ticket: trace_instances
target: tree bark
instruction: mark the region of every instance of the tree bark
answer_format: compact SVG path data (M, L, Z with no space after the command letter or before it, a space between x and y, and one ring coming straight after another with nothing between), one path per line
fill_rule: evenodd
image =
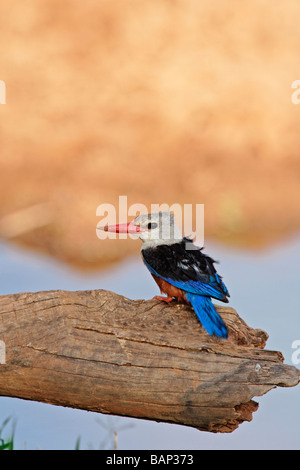
M253 397L262 395L277 386L296 386L299 381L299 372L295 367L284 364L281 352L264 350L268 335L262 330L249 328L232 307L217 306L218 311L228 326L229 336L227 340L209 336L204 330L190 307L173 303L168 304L155 300L131 300L104 290L74 292L64 291L50 291L0 296L0 339L5 348L5 363L0 364L0 395L26 399L98 412L175 423L213 432L231 432L243 421L252 419L252 413L258 406Z

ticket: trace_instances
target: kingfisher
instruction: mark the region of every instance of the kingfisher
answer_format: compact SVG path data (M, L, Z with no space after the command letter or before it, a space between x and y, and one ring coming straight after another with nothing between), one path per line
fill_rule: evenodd
M184 303L191 305L201 324L210 335L215 335L222 338L227 338L228 334L227 328L223 320L216 310L212 302L212 298L228 303L229 292L222 279L214 267L216 261L209 256L203 253L203 248L196 246L191 238L182 236L175 222L173 214L167 210L148 214L140 214L132 222L102 227L97 227L108 232L136 234L142 241L141 255L144 263L159 287L161 293L167 296L155 296L154 299L169 302L175 300L179 303Z

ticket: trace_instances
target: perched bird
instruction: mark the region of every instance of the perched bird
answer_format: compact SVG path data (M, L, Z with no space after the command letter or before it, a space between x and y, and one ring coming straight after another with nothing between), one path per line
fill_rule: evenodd
M169 212L158 212L150 214L141 214L129 223L112 226L98 227L102 230L119 233L136 233L143 243L141 250L142 259L159 287L161 292L168 295L165 297L157 296L153 298L169 302L175 298L178 302L191 304L198 318L203 326L210 335L214 334L219 337L227 338L227 327L215 308L211 300L213 298L224 302L228 302L229 293L220 276L216 271L213 259L202 252L203 248L196 247L191 239L182 236L174 221L174 216Z

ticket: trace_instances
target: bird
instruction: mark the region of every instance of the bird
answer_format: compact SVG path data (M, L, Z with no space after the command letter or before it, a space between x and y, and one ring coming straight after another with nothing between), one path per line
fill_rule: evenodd
M212 298L228 303L229 292L222 279L215 269L215 260L203 252L203 247L198 247L191 238L182 235L175 222L174 214L169 211L160 211L147 214L140 214L132 222L115 225L107 225L98 229L110 232L135 234L142 240L141 255L142 259L158 286L162 294L167 296L155 296L154 298L168 303L175 300L179 303L191 305L200 322L209 335L214 335L221 338L228 338L228 330L224 321L217 312L212 302Z

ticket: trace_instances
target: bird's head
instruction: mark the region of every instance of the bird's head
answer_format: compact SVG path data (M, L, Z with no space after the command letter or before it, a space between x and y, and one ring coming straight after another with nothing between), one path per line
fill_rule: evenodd
M119 233L126 233L135 234L143 241L143 248L151 247L163 244L172 244L182 240L182 236L174 220L174 215L167 211L164 212L158 212L147 214L142 214L136 217L132 222L128 223L110 226L101 227L99 228L105 231Z

